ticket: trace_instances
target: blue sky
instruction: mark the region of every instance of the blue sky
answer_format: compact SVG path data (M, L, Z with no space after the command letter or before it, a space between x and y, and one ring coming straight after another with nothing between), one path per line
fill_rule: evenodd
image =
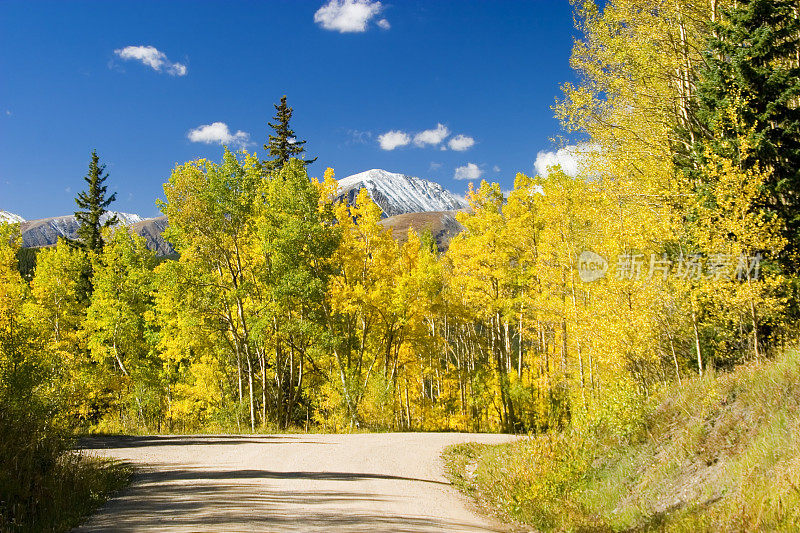
M574 80L568 61L575 30L568 0L535 0L524 2L339 0L247 2L138 2L120 0L91 2L0 1L0 208L32 219L74 212L74 195L82 189L91 150L96 148L110 175L110 187L119 193L114 209L152 217L160 214L154 203L175 164L202 157L220 160L221 141L261 152L275 104L284 93L294 110L293 127L317 161L308 170L317 177L332 166L339 178L374 167L429 178L462 195L470 178L489 179L510 188L516 171L533 173L538 152L559 148L550 141L563 133L550 108L563 82Z

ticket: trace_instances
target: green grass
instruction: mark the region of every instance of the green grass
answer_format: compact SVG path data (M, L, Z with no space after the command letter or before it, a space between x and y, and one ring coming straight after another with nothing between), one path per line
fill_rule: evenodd
M453 484L506 518L546 531L791 531L800 530L800 355L794 351L767 363L746 365L729 373L706 376L665 391L646 408L641 432L624 440L609 432L569 430L563 433L540 436L498 446L459 445L446 450L444 456Z

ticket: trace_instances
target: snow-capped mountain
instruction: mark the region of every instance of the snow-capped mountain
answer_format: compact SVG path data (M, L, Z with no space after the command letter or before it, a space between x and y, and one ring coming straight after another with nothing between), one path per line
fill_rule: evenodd
M375 203L381 207L386 217L407 213L419 212L459 210L468 207L466 201L443 188L441 185L430 181L398 173L394 173L379 169L372 169L339 180L339 198L346 198L351 204L355 199L360 189L366 189Z
M116 215L118 220L118 224L125 225L129 225L141 222L146 219L136 214L127 213L112 211L104 213L101 217L101 223L103 223L107 220L112 216Z
M70 239L75 239L80 225L74 215L65 215L56 217L26 221L21 227L22 246L27 247L37 247L48 246L56 244L60 236ZM109 217L116 215L121 225L131 225L144 221L139 215L119 212L107 212L101 218L101 222L105 222Z
M0 210L0 223L11 223L9 224L25 222L24 218L18 215L6 211Z

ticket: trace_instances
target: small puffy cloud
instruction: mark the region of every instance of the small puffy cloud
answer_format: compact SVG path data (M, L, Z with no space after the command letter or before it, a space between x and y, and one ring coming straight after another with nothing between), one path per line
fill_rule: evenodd
M366 31L369 21L381 12L382 6L379 1L367 0L332 0L318 9L314 15L314 21L324 29L344 33L357 33ZM390 25L386 19L381 19L377 24L384 29L389 29Z
M454 179L459 180L476 180L481 177L482 171L476 164L472 163L467 163L467 165L455 168Z
M128 46L124 48L114 50L115 55L124 60L136 60L147 66L151 67L158 72L164 71L173 76L184 76L187 72L187 67L183 64L170 61L164 53L152 46Z
M167 71L172 75L182 76L186 75L187 71L187 67L180 63L174 63L168 67Z
M202 125L189 131L186 137L192 142L209 144L232 145L245 146L249 140L249 134L240 130L233 133L230 132L228 125L223 122L216 122L206 125Z
M550 168L555 166L560 165L563 172L571 177L575 177L585 172L586 160L591 154L597 154L599 150L598 146L585 144L569 145L556 151L538 151L534 166L537 173L541 176L548 176Z
M498 173L502 170L501 169L498 165L494 165L492 170L494 171L492 172Z
M459 134L449 140L448 145L451 150L458 151L464 151L472 147L475 143L474 138L465 135Z
M425 130L415 135L414 140L414 144L419 147L422 147L426 145L439 145L450 133L447 127L439 123L435 129Z
M398 147L408 145L411 141L410 136L405 132L396 130L392 130L378 136L378 140L381 148L384 150L393 150Z

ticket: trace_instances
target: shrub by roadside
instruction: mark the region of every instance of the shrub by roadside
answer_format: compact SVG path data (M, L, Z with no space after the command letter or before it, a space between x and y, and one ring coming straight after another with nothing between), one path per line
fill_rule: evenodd
M66 432L57 426L42 408L34 403L21 404L7 398L0 398L0 503L0 532L25 532L66 531L79 524L81 519L105 502L109 495L126 484L130 476L130 467L116 462L87 456L71 450L72 440Z

